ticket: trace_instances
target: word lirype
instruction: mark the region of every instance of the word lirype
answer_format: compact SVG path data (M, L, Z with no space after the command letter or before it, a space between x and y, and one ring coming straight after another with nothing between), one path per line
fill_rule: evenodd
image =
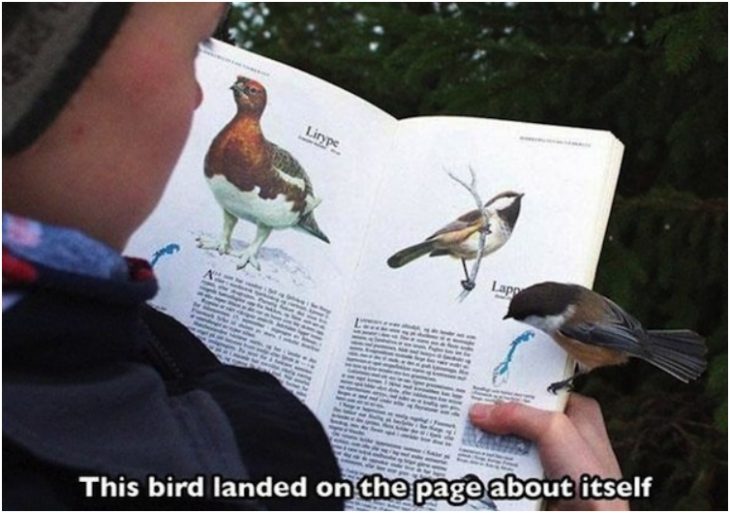
M339 140L333 138L319 131L318 129L311 126L307 126L306 132L306 136L312 140L317 144L325 148L333 147L334 148L338 148L339 144Z

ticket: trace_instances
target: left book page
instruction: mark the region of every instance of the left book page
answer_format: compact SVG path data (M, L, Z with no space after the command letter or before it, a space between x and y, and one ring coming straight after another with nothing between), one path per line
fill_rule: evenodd
M312 408L316 405L330 358L335 335L358 260L374 196L382 174L382 158L396 128L395 119L357 97L306 73L219 42L202 44L196 70L205 97L195 116L189 139L158 207L129 243L125 253L150 259L160 283L160 291L151 304L178 319L202 339L224 362L270 371Z

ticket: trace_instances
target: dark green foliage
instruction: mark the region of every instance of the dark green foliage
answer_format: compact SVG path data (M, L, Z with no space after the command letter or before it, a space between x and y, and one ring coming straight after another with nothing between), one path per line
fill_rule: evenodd
M431 4L243 4L232 11L235 37L240 45L313 74L353 92L398 117L448 114L512 119L611 130L626 146L619 186L594 288L618 301L652 328L691 328L708 337L710 368L698 382L685 385L639 361L621 369L603 369L580 381L583 393L599 398L625 475L653 475L653 498L632 504L641 509L728 509L727 500L727 54L727 4Z

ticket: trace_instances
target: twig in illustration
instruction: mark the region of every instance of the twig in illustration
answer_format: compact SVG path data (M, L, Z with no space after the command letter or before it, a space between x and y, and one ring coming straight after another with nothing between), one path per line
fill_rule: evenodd
M463 258L462 263L467 278L461 282L463 289L458 298L462 302L476 286L476 280L481 260L483 256L486 241L486 237L489 232L489 224L486 212L487 205L483 204L480 196L477 190L477 179L476 174L470 164L469 169L471 176L471 182L468 184L446 169L446 171L450 177L469 191L475 201L477 210L479 210L482 218L482 228L479 229L479 234L478 247L475 261L472 267L471 275L466 270L466 264Z

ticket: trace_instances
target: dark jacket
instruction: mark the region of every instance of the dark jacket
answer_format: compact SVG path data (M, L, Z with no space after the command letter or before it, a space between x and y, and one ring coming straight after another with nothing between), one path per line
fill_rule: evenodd
M61 271L22 258L3 248L3 296L21 293L3 315L3 509L82 509L157 508L196 509L259 508L278 509L342 509L340 500L317 499L312 491L319 480L340 480L340 472L327 438L319 422L306 407L268 373L224 365L180 323L144 304L157 287L148 265L130 260L130 281L118 282ZM150 497L146 485L149 474L160 480L192 479L203 474L206 486L214 474L232 480L261 480L271 475L276 480L292 481L307 475L309 498L262 499L254 501L189 497L184 493L177 499ZM86 485L78 480L82 476L108 481L90 484L94 497L85 497ZM129 483L138 482L137 493Z

